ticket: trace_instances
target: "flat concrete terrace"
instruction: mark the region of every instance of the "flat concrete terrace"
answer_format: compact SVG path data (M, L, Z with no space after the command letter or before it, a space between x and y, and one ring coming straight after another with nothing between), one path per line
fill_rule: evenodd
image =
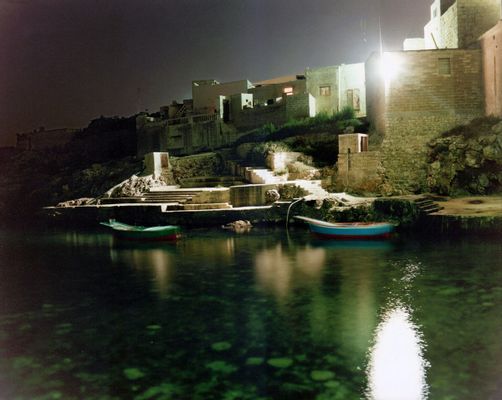
M272 205L239 207L212 209L168 210L168 204L148 204L128 203L72 206L66 207L44 207L44 214L52 223L79 226L94 226L100 222L115 219L123 222L144 225L179 225L187 227L214 226L220 226L238 220L248 220L254 223L276 223L284 220L289 202L280 202Z
M447 199L446 200L437 202L443 209L434 213L433 215L473 217L502 217L502 196L473 196L471 197L467 197Z
M424 225L430 232L440 233L449 235L456 234L495 235L502 238L502 196L469 196L471 197L436 199L436 203L443 208L424 217Z

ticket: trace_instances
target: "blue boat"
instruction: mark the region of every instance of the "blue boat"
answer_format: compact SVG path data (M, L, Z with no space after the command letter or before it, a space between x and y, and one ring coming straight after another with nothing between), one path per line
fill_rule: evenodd
M293 218L307 222L310 228L311 232L322 237L328 238L349 239L361 239L382 238L389 237L394 229L394 225L386 222L358 222L336 223L331 223L311 218L300 216L296 216Z

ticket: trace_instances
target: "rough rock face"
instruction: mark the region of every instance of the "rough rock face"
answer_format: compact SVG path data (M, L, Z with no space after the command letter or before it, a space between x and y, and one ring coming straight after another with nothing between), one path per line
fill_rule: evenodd
M488 194L502 191L502 122L498 122L489 128L482 126L477 132L475 126L468 126L463 130L459 129L445 134L441 137L432 140L429 144L429 157L430 161L428 173L428 182L430 190L442 194L452 195L465 193L480 194Z
M153 187L166 185L166 182L161 178L154 179L152 175L140 177L133 175L125 182L120 186L116 188L111 192L110 197L129 197L140 196L144 193L149 191L149 189Z
M273 203L279 200L280 199L280 195L278 191L279 190L273 189L269 189L271 190L267 190L265 194L265 197L267 204Z
M84 205L95 204L96 199L92 198L80 198L78 199L69 200L67 201L58 203L56 207L71 207L80 206Z
M319 170L300 161L294 161L296 162L288 163L287 167L289 174L289 179L293 180L296 179L312 180L320 178L320 174Z

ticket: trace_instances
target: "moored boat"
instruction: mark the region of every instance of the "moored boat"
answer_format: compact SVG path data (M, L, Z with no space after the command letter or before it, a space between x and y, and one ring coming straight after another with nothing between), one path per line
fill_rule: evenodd
M301 216L295 216L294 218L307 222L312 233L327 238L352 239L361 239L382 238L389 237L394 229L394 225L386 222L358 222L336 223L331 223L324 221Z
M178 239L181 235L181 231L179 226L170 225L164 226L151 226L153 227L135 226L112 220L108 222L102 222L99 224L112 228L114 234L117 239L135 241L173 241Z

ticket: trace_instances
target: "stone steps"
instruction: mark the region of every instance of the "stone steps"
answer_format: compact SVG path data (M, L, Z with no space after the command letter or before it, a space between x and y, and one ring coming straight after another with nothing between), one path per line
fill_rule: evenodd
M428 198L422 198L415 200L415 204L418 206L420 213L427 215L439 211L443 209L444 208L440 206L432 200Z
M199 190L158 190L144 193L139 196L109 198L100 199L102 204L112 204L135 203L174 203L183 204L191 202L193 197L202 192Z
M321 180L294 180L296 181L291 181L291 182L307 191L309 194L319 198L325 198L329 196L329 192L322 188L321 184Z
M221 209L225 209L234 208L229 203L225 202L226 203L198 203L184 204L183 207L184 210L206 210Z

